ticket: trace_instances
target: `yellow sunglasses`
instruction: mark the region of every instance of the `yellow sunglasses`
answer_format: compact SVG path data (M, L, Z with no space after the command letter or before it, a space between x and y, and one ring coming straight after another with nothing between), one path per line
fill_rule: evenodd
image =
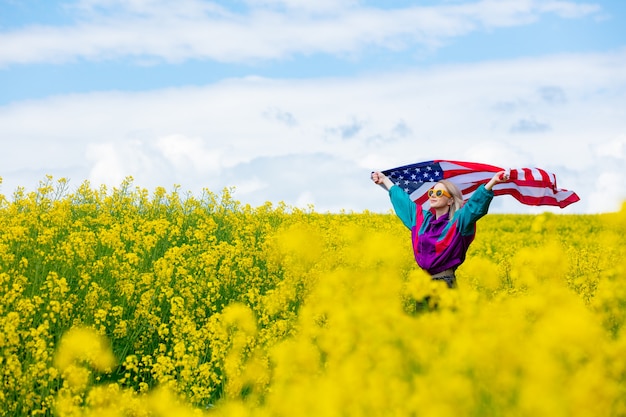
M429 189L431 190L428 190L428 195L429 197L433 197L434 196L439 198L443 196L445 196L449 198L451 198L451 194L445 190L441 189L436 189L438 190L433 189Z

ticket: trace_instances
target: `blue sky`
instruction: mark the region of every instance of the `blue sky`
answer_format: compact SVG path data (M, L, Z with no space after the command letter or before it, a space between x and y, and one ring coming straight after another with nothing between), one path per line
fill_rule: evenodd
M369 181L369 172L429 159L473 160L509 168L536 166L555 172L561 187L576 190L582 200L564 210L523 206L507 196L493 202L491 212L538 212L591 213L617 210L626 197L626 5L623 1L553 1L549 0L451 1L255 0L228 1L102 0L47 1L41 0L0 0L0 137L4 150L0 156L0 191L9 197L19 185L32 191L46 175L68 179L75 188L84 181L115 186L130 175L138 187L175 186L194 193L234 186L236 199L256 206L268 201L323 210L388 211L388 198Z

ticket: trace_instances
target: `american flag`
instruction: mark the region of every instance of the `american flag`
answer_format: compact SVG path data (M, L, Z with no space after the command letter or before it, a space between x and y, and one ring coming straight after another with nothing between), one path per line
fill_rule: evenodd
M540 205L558 206L562 208L580 200L575 192L557 188L555 175L538 168L505 169L487 164L444 160L422 162L382 171L387 176L397 185L401 187L418 204L425 205L428 200L427 192L439 179L446 179L456 184L461 190L464 200L468 199L481 184L485 184L492 178L495 173L503 170L509 173L509 181L497 184L493 188L494 195L502 195L507 194L512 196L522 203L535 206Z

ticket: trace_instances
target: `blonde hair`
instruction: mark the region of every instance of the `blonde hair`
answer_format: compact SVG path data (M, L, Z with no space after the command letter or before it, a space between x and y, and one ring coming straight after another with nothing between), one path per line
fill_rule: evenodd
M452 196L453 202L450 206L449 211L449 218L451 221L455 213L458 210L463 206L464 202L461 191L458 186L448 180L439 180L438 183L442 184L445 188Z

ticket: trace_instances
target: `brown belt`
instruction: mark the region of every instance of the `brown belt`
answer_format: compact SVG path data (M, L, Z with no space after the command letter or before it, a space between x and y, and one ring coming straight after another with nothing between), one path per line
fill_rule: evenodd
M430 276L434 279L450 276L455 276L455 273L454 269L449 269L445 270L435 274L433 274Z

